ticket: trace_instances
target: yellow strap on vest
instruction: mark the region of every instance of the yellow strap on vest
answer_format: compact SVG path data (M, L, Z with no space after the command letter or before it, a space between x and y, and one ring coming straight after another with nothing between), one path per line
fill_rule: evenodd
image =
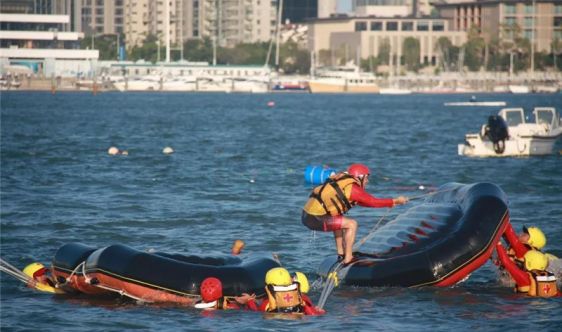
M305 211L314 215L324 214L328 214L333 216L345 214L354 204L350 201L351 191L350 187L353 183L360 185L360 181L349 175L344 173L340 173L333 178L331 178L324 184L313 189L311 196L305 207Z

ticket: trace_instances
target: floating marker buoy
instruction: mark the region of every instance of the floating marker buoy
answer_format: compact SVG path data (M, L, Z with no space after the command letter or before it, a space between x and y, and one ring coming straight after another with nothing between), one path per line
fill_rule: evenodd
M172 148L168 146L164 148L162 152L165 154L170 154L174 153L174 152L173 148Z
M255 183L255 180L254 179L250 179L249 182L251 183Z
M425 187L422 185L420 185L419 188L419 190L425 190Z
M111 155L115 155L119 154L119 149L113 146L108 149L108 154Z
M269 101L267 104L267 106L272 107L274 107L275 106L275 102L273 101Z

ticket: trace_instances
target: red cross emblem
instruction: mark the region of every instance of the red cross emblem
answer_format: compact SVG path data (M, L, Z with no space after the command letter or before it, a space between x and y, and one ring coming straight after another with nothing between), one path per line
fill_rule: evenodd
M289 294L287 294L283 297L284 299L288 304L293 298L293 296Z
M550 292L551 288L548 284L547 284L543 286L543 291L547 294Z

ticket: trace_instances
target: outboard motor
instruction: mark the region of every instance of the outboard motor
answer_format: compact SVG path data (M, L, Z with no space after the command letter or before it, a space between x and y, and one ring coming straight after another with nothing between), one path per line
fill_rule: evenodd
M508 128L507 124L503 118L497 115L493 115L488 117L488 123L486 132L486 136L492 141L495 152L499 154L503 153L505 149L505 139L509 138L508 132Z

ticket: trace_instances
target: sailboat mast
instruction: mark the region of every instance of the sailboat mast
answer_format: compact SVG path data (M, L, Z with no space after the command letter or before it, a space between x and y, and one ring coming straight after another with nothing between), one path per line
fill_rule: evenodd
M164 9L165 13L165 31L166 51L166 63L170 63L170 12L169 1L171 0L165 0L165 5Z
M279 66L279 49L280 33L280 29L282 17L282 14L283 0L279 0L278 7L277 17L276 42L276 46L275 67L278 72Z
M532 3L533 17L532 21L531 48L531 75L534 76L534 69L535 65L534 61L535 45L535 36L536 32L535 31L536 25L535 20L536 22L536 4L535 0L533 0Z

